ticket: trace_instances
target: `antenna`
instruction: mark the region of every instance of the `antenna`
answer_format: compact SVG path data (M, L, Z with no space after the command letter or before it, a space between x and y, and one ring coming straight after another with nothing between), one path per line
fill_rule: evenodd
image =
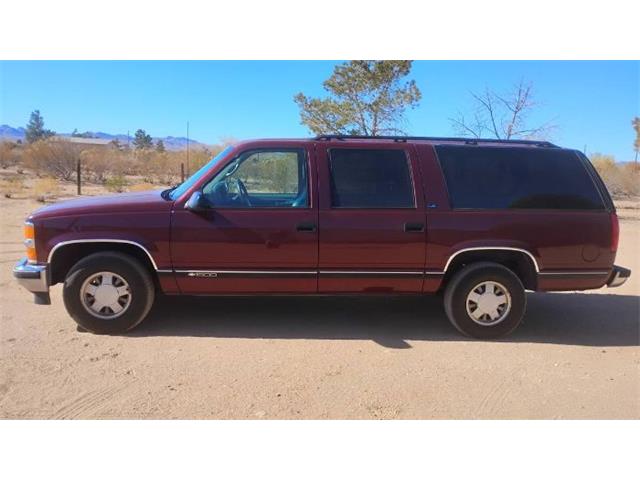
M190 151L189 150L189 121L187 121L187 152L186 163L187 177L191 176L190 175L189 162L189 155Z

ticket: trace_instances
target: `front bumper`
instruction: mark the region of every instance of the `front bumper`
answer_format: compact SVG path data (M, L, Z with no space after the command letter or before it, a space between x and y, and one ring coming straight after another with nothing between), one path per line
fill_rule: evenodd
M34 264L29 263L27 259L23 258L13 267L13 274L19 284L34 294L34 300L36 304L50 304L49 287L50 284L49 279L48 265Z
M609 277L606 284L609 287L616 287L620 286L625 283L631 274L631 270L620 266L614 265L612 272Z

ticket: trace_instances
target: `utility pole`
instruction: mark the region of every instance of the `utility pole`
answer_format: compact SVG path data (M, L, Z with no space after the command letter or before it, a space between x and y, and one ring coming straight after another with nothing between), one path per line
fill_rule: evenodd
M79 157L77 160L76 168L77 184L77 195L80 196L81 194L81 161Z
M186 175L188 178L190 174L189 159L189 152L190 154L189 147L189 121L187 121L187 148L186 167Z

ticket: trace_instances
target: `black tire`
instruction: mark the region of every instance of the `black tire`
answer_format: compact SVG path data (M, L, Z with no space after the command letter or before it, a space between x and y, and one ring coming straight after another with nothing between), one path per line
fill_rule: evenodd
M452 277L445 289L444 302L445 311L451 323L462 333L468 336L480 339L488 339L501 337L510 333L521 323L526 307L526 294L522 283L514 272L500 264L489 262L478 262L466 266ZM496 282L505 287L510 297L510 309L504 318L494 325L482 325L472 318L467 310L467 297L474 288L484 281L491 281Z
M155 291L153 280L148 270L134 257L116 252L103 252L90 255L79 261L71 268L66 277L63 289L63 299L67 311L80 327L90 332L98 334L116 334L128 331L137 326L147 315L154 301ZM123 313L115 318L105 319L91 313L82 301L80 291L85 281L91 276L104 271L113 272L121 277L128 283L130 295L129 305Z

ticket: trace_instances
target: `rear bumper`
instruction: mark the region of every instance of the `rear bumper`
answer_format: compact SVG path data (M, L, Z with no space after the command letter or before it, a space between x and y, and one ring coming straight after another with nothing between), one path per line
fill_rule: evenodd
M631 270L620 266L614 265L613 269L606 283L607 287L616 287L620 286L625 283L631 274Z
M22 258L13 268L13 274L18 283L26 289L34 294L34 301L38 304L50 304L49 291L49 274L47 265L35 264L30 264L26 258Z

